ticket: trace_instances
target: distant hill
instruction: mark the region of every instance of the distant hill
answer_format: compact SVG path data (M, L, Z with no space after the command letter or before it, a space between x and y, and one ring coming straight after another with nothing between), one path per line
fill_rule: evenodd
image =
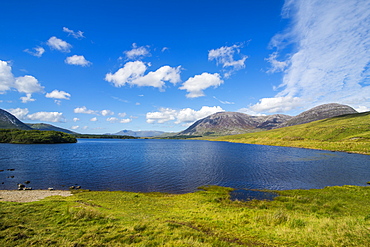
M351 107L350 106L334 103L329 103L331 104L326 104L318 106L303 112L278 126L277 125L278 128L296 125L307 123L315 121L332 117L340 116L341 115L359 113Z
M27 130L31 130L32 128L22 122L15 117L15 116L4 110L0 109L0 129L16 129Z
M36 130L51 131L58 131L70 134L75 134L77 133L66 129L65 129L48 124L42 123L37 123L35 124L29 123L26 124L31 127L31 128Z
M335 103L331 103L318 106L304 112L294 117L282 114L278 114L267 116L252 116L247 114L236 112L219 112L197 121L185 130L178 133L177 136L205 136L216 135L216 136L242 134L279 128L296 125L307 123L328 118L338 116L357 113L358 112L349 106Z
M137 131L127 130L123 130L113 134L116 135L124 135L138 137L153 137L162 135L166 133L167 132L159 131Z
M177 135L181 136L186 135L204 136L215 135L230 135L244 133L254 132L262 130L266 130L271 129L292 118L292 117L287 115L279 114L268 116L252 116L247 114L236 112L219 112L197 121L185 130L177 134Z

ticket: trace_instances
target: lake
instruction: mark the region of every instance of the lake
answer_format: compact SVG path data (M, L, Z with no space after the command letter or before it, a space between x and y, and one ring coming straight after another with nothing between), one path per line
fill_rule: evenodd
M305 149L232 143L189 140L119 140L97 139L79 139L77 144L39 144L35 145L19 144L0 144L0 176L0 189L17 189L17 183L31 182L28 186L34 189L46 189L50 187L57 189L66 189L73 185L78 185L85 189L98 190L119 190L139 192L148 192L155 191L159 192L180 193L195 192L200 185L216 185L225 186L241 189L269 189L276 190L322 188L326 186L343 185L365 185L370 179L370 156L364 155Z

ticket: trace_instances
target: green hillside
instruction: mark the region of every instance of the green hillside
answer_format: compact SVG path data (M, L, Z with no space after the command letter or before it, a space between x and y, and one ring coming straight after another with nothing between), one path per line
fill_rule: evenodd
M370 112L351 114L317 121L309 123L261 132L220 137L211 140L265 145L297 147L328 150L352 152L357 153L370 154Z
M55 131L50 131L30 130L8 129L0 129L0 143L28 144L43 144L66 143L76 143L77 139L73 136L69 134L61 132Z

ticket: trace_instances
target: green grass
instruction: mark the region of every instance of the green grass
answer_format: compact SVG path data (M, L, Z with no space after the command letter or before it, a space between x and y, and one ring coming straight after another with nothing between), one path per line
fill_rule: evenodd
M0 202L0 238L1 246L237 246L241 245L252 246L367 246L370 241L370 187L347 186L326 188L319 190L302 190L280 191L280 196L273 201L256 201L242 202L229 200L230 188L210 186L198 192L178 195L157 193L103 192L85 192L77 193L70 197L50 197L38 202L26 203Z
M370 112L353 114L321 120L305 124L293 126L261 132L227 136L211 139L210 140L267 145L297 147L328 150L350 152L366 154L370 154Z

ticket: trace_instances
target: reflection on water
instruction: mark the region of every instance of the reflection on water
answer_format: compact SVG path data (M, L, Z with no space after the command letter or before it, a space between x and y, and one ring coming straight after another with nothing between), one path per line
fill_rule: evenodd
M268 189L272 190L322 188L327 186L351 184L356 185L365 185L370 179L370 156L324 151L282 147L277 147L231 143L187 140L104 140L80 139L77 144L33 145L0 144L0 189L17 189L17 183L22 183L27 180L32 182L28 185L36 189L44 189L51 187L58 189L66 189L72 185L79 185L83 188L94 190L119 190L148 192L153 191L176 193L194 192L201 185L217 185L230 187L238 189ZM15 170L8 171L9 167Z

